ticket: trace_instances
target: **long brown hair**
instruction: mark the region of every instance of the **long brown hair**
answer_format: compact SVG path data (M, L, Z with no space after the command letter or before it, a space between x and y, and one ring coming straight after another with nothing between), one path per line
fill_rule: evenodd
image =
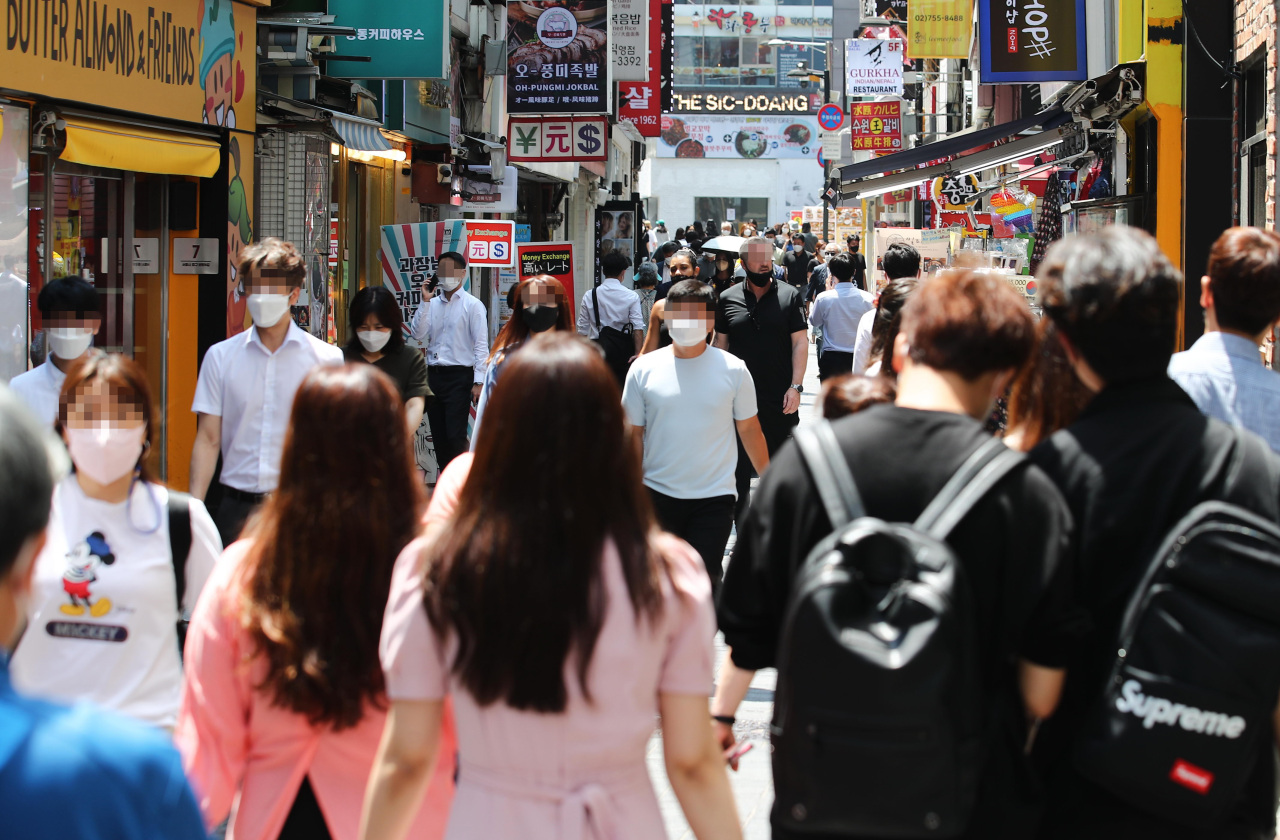
M1021 449L1029 450L1044 439L1073 422L1094 396L1078 377L1066 353L1054 323L1047 317L1041 319L1037 325L1038 346L1012 383L1008 404L1009 413L1007 427L1010 433L1017 432L1021 439Z
M146 428L145 449L138 462L139 479L153 483L154 478L146 459L153 450L155 432L154 403L146 372L139 363L121 354L110 354L92 348L69 367L59 398L58 414L55 423L55 431L61 436L67 425L69 412L83 389L97 380L106 384L118 402L132 407L139 411Z
M567 292L561 281L549 275L542 274L531 276L520 282L513 299L514 308L511 316L495 338L489 358L490 362L504 351L527 340L531 333L523 317L525 301L535 285L549 287L553 293L558 309L558 319L552 331L572 332L574 328Z
M242 623L258 652L267 659L268 671L259 688L271 695L276 705L306 716L313 725L327 724L339 730L359 723L366 702L384 708L384 681L377 650L395 558L417 532L422 495L412 467L412 450L401 397L394 383L373 365L318 366L308 374L296 394L283 449L279 486L246 531L253 543L245 567Z
M430 550L424 603L431 624L440 635L456 634L458 647L454 670L462 685L482 707L501 701L516 709L556 713L564 710L569 697L563 668L572 654L583 694L590 698L586 679L606 608L601 552L609 539L619 552L630 601L638 617L656 618L661 609L661 577L666 565L650 542L656 527L650 503L642 484L640 462L625 429L618 385L597 350L578 337L554 332L534 337L522 351L511 356L480 429L475 455L451 530Z

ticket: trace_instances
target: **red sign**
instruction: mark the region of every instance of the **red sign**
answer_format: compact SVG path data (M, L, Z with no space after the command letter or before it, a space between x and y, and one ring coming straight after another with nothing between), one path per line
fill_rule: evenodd
M512 162L542 162L603 161L608 159L608 115L582 117L510 117L508 128L508 160Z
M850 136L853 150L882 150L897 151L902 149L901 118L901 101L890 102L850 102Z
M548 275L558 280L564 285L572 313L577 301L574 291L574 245L569 242L541 242L539 243L521 243L517 245L518 263L517 267L520 280L525 280L532 276L543 274Z
M643 137L658 137L661 132L661 87L660 74L654 71L664 50L670 47L664 43L662 27L661 0L650 0L649 22L650 26L648 54L649 80L642 82L620 82L617 87L618 119L632 122Z
M515 263L515 222L504 220L469 220L465 222L466 234L466 256L469 267L512 267Z

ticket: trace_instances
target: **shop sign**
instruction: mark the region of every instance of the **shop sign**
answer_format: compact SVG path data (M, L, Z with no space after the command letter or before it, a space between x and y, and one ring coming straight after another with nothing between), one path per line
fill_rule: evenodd
M860 102L850 103L850 127L851 145L853 150L902 150L901 121L901 100L891 102Z
M132 269L134 274L159 274L159 238L133 238L133 250ZM100 250L103 264L110 264L110 240L103 236L100 240ZM122 261L118 253L115 258L117 269L121 267ZM115 241L116 247L122 247L122 239L117 237Z
M912 0L910 7L910 35L908 41L908 57L912 59L931 58L969 58L972 29L972 0Z
M760 114L771 113L794 114L812 114L816 103L820 98L820 94L790 93L769 93L745 88L712 90L698 93L672 92L673 111L681 113L743 113Z
M509 52L507 78L508 93L507 108L509 114L605 114L609 113L610 61L605 3L601 2L591 8L571 10L563 6L536 8L530 4L516 3L508 7L509 28L520 45Z
M933 182L933 195L936 200L944 204L944 209L963 208L976 202L979 191L979 184L975 175L963 175L953 174L936 178Z
M173 243L172 274L217 274L220 246L220 241L216 238L174 238Z
M850 97L858 96L889 95L902 96L903 90L904 41L897 39L851 38L846 41L846 95Z
M609 22L608 34L614 81L645 81L649 79L648 41L650 30L649 0L609 0L608 6Z
M818 146L818 126L815 118L808 116L768 116L722 115L700 116L663 114L662 129L657 146L657 158L812 159Z
M515 166L505 166L502 183L498 184L485 179L489 178L493 169L488 166L470 166L462 168L462 173L456 180L458 195L453 196L451 203L464 211L494 213L513 213L517 211L517 191L518 175Z
M1087 78L1086 47L1085 0L978 0L982 83L1033 83L1055 81L1079 81Z
M908 19L909 0L861 0L862 12L862 20L867 21L877 19L904 21ZM920 0L913 0L913 4Z
M508 128L508 160L515 162L548 162L605 161L608 155L608 117L600 116L581 118L510 118Z
M515 222L500 220L468 220L465 225L466 231L466 256L469 267L509 267L515 265Z
M379 259L382 266L382 284L392 291L401 310L403 336L410 347L423 347L409 334L409 324L414 313L423 300L423 287L437 272L439 255L447 251L465 252L466 233L465 222L461 220L382 226Z
M574 288L574 244L569 242L539 242L517 244L517 253L519 277L523 280L533 276L545 274L558 280L564 285L571 309L578 303Z
M687 29L691 29L699 35L707 37L727 37L752 36L768 38L785 34L804 35L807 40L829 39L832 34L832 6L819 6L799 11L793 6L742 4L719 4L713 7L682 6L677 22L682 28L682 34L689 34Z
M659 85L655 82L623 82L618 84L618 101L619 105L618 120L631 122L643 137L657 137L660 132L661 107Z
M329 68L335 75L353 79L434 79L449 78L449 34L447 6L440 0L380 0L374 3L363 0L328 0L328 13L335 16L339 25L356 28L355 35L335 38L335 54L342 56L364 56L372 60L365 62L344 61L332 63Z
M596 240L596 252L595 267L597 276L601 269L601 259L609 253L620 253L635 265L635 259L638 249L638 241L642 228L637 224L639 205L631 202L614 201L596 210L595 218Z
M202 0L164 4L142 0L5 0L3 51L0 55L4 87L14 90L171 119L255 131L256 13L252 7L227 0Z

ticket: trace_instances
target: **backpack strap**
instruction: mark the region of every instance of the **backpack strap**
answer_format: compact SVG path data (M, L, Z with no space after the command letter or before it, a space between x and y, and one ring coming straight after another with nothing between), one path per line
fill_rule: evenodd
M916 521L914 527L940 540L945 539L951 531L968 513L977 502L1014 468L1026 460L1025 455L1009 448L999 439L992 438L981 446L967 459L939 492Z
M192 544L190 498L188 494L169 490L167 508L171 557L174 573L178 610L181 615L185 592L185 582L186 565Z
M598 295L601 284L597 279L592 290L592 303L594 314L595 323L598 335L602 328L598 304Z
M794 437L803 459L811 474L823 505L834 530L838 530L849 522L864 517L865 510L847 461L828 420L822 419L813 424L797 428Z

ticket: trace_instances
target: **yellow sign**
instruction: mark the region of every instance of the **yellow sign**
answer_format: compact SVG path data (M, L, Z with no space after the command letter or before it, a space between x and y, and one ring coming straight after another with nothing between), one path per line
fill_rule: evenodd
M254 131L256 126L256 10L231 0L192 0L160 3L141 0L5 0L5 23L0 60L6 89L172 119Z
M908 55L909 59L932 58L969 58L972 32L972 0L909 0L909 22Z

